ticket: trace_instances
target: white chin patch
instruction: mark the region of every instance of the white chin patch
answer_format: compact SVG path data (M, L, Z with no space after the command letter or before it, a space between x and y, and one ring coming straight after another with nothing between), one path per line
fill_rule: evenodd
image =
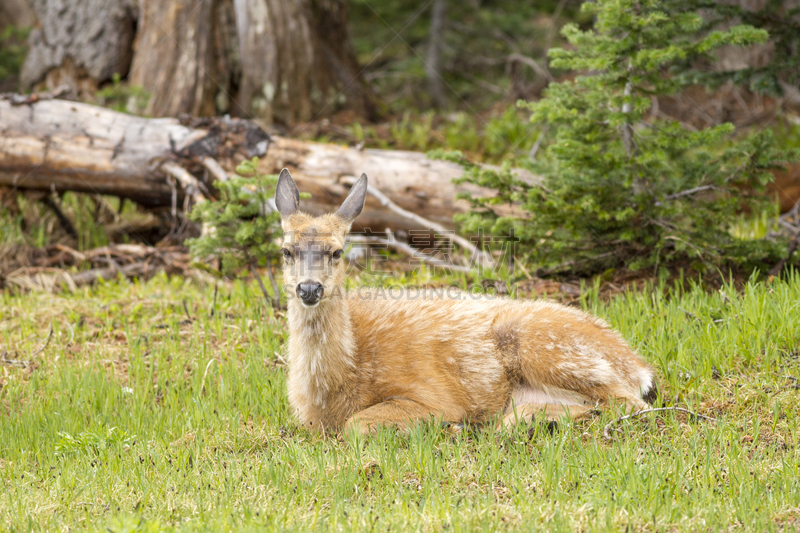
M303 307L308 308L314 308L318 306L319 305L319 301L315 303L311 304L307 304L301 300L300 299L300 303L301 303Z

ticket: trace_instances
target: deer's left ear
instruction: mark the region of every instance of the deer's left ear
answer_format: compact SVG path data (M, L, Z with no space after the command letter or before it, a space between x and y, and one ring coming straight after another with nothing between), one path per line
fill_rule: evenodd
M352 187L349 194L336 214L343 219L350 225L362 211L365 201L368 188L368 179L366 174L362 174L358 181Z

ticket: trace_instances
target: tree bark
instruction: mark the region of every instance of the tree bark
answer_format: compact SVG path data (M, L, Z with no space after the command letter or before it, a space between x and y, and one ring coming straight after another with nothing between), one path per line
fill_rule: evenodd
M21 80L23 87L29 88L45 86L51 88L66 84L79 96L93 95L99 84L112 79L115 72L123 76L129 71L132 54L132 47L136 25L136 9L134 0L31 0L30 4L38 19L38 26L32 30L29 39L30 48L22 69Z
M372 117L374 113L371 95L361 76L347 27L347 10L345 0L233 0L235 12L241 62L244 67L236 105L231 111L236 114L261 118L267 121L288 124L307 121L343 108L352 110L362 117Z
M223 112L238 116L288 124L307 121L346 107L365 117L372 115L371 98L359 72L346 24L346 5L344 0L185 0L143 0L130 81L133 85L140 85L153 94L145 114L156 116L175 116L186 113L196 116L205 116Z
M469 211L469 203L455 198L459 191L491 196L492 191L468 184L454 185L452 179L461 176L463 169L456 164L428 159L423 153L382 150L361 150L333 145L273 137L266 158L266 134L251 122L233 119L178 120L141 118L90 105L58 100L47 100L16 106L5 100L0 100L0 184L20 190L73 191L114 195L131 199L147 207L171 207L176 192L178 208L182 207L185 194L180 185L170 187L164 162L181 166L212 191L211 181L219 174L219 168L206 172L205 158L214 158L229 174L243 158L260 155L260 172L277 174L282 167L289 167L301 190L312 193L312 199L302 201L302 209L317 215L337 209L349 190L346 179L367 172L371 184L403 208L449 228L454 228L453 214ZM370 196L355 229L368 227L381 232L388 227L397 230L420 230L419 224L387 208ZM518 176L534 182L536 177L519 169ZM503 214L515 214L515 207L500 207Z
M288 124L306 121L347 108L360 117L374 118L373 97L361 76L347 27L347 0L31 0L41 23L31 34L31 48L23 69L23 87L51 88L66 84L81 98L91 98L101 84L112 79L115 73L151 94L145 114L158 117L179 115L208 116L222 113Z
M213 20L221 4L216 0L142 0L140 4L140 14L133 61L129 78L131 84L144 87L151 95L145 114L161 117L174 116L185 113L195 116L206 116L215 114L215 96L218 91L228 92L228 87L218 87L215 82L218 75L214 62Z

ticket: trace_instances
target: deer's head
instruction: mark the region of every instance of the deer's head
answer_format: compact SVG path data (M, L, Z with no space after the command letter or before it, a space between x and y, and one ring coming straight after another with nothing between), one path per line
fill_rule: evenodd
M340 295L345 280L345 268L342 255L346 237L353 221L362 212L367 192L367 175L362 174L337 212L316 217L299 211L299 191L288 170L283 168L278 181L275 197L276 206L280 214L284 237L282 252L284 259L284 285L290 299L295 298L305 307L310 308Z

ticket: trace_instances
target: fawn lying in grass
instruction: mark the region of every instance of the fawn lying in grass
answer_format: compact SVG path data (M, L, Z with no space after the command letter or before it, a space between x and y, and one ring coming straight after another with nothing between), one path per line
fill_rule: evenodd
M406 428L423 419L434 417L444 421L482 423L503 415L502 424L507 427L539 416L551 420L564 416L576 418L616 401L636 410L648 407L643 399L655 389L653 371L607 323L578 310L550 302L464 297L435 297L418 291L408 293L406 298L377 298L381 294L362 290L349 294L344 291L345 269L342 253L350 226L363 208L367 191L367 177L363 174L337 212L317 217L298 211L299 192L287 169L282 170L274 199L283 221L284 284L290 297L288 308L289 340L289 400L301 422L317 430L370 432L382 424Z

